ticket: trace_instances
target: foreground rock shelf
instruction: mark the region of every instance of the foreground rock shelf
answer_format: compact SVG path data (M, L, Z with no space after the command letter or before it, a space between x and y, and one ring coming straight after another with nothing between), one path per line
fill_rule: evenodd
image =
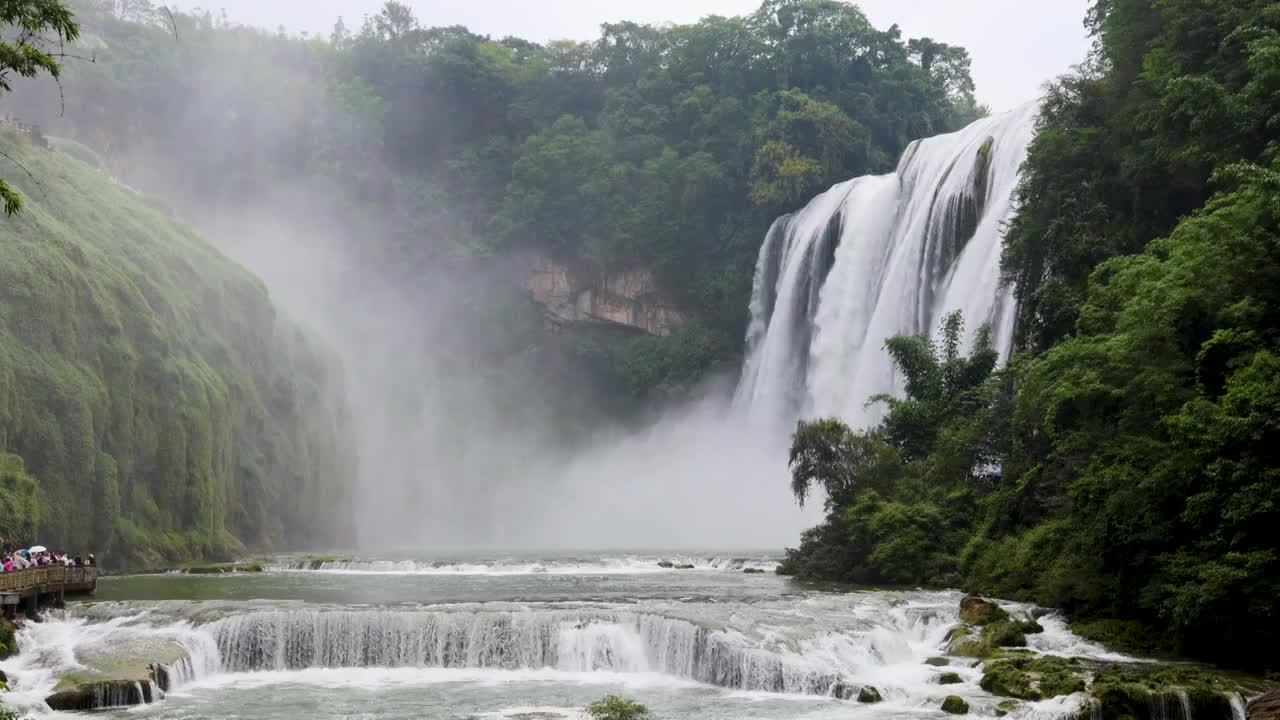
M1211 670L1191 665L1138 665L1086 660L1038 653L1027 649L1028 638L1045 630L1034 617L1011 614L993 601L970 595L960 601L961 624L947 634L947 653L956 659L972 658L972 665L983 670L979 686L993 695L1011 699L998 705L997 716L1009 713L1020 701L1033 702L1087 692L1090 700L1080 709L1080 720L1228 720L1239 717L1238 708L1242 707L1249 692L1239 683ZM1280 691L1272 691L1253 700L1247 720L1280 720ZM945 658L931 658L926 664L940 666L949 661Z
M90 681L55 693L44 699L50 708L56 711L82 711L106 708L139 705L153 702L159 695L150 680L121 680Z

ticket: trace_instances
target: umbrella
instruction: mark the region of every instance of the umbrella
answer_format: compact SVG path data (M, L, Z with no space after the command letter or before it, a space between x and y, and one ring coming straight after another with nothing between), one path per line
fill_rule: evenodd
M29 548L29 552L36 553L46 552L47 548L41 545L37 545Z

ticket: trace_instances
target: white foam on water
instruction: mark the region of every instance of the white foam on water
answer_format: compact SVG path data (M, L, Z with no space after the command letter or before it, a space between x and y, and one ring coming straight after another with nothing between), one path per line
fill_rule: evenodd
M1044 632L1027 635L1027 647L1039 653L1101 661L1120 662L1156 662L1152 660L1137 658L1110 650L1104 646L1071 633L1065 618L1060 613L1054 612L1039 618L1037 622L1044 628ZM1030 606L1012 606L1026 608Z
M698 688L701 684L659 673L641 672L566 671L548 668L510 670L486 668L432 668L410 667L392 668L375 667L371 668L307 668L303 669L221 673L190 684L172 695L194 695L204 690L247 689L281 686L306 686L331 689L379 690L385 689L452 684L495 686L511 684L558 684L582 686L614 686L634 690Z
M164 652L174 686L167 696L202 705L213 701L209 693L270 687L379 689L454 684L498 688L523 684L665 692L689 691L704 701L709 695L749 702L804 701L826 714L834 698L852 698L863 685L876 686L885 700L871 708L853 702L835 704L871 718L938 713L942 699L951 693L965 698L979 715L992 713L998 701L977 686L983 670L958 662L939 669L923 662L944 652L946 632L958 622L958 591L864 591L841 594L817 593L738 601L652 599L631 603L555 602L498 602L420 607L342 607L266 601L97 602L23 626L19 636L25 652L1 664L13 682L12 704L39 715L59 676L100 666L115 653L141 667L153 652ZM1126 659L1072 636L1058 615L1043 616L1044 633L1027 636L1033 649L1101 659ZM1053 720L1080 706L1081 696L1022 705L1015 720ZM535 700L540 692L511 691L496 691L499 698ZM943 686L936 682L943 671L959 673L962 683ZM1005 602L1006 609L1023 616L1034 608Z
M214 636L186 621L161 618L152 623L151 613L144 610L97 622L62 611L47 611L42 622L23 622L17 634L20 653L0 663L9 679L10 692L5 695L5 702L13 707L32 712L48 712L44 699L54 692L61 677L74 673L112 675L118 664L126 664L141 671L149 663L163 661L170 666L170 681L177 685L218 672L221 662Z
M267 565L267 570L275 572L315 572L358 575L472 575L487 576L560 575L571 576L653 574L689 571L658 565L666 562L673 566L692 565L694 570L740 572L748 568L773 572L779 564L778 559L757 557L715 556L707 557L676 555L656 556L630 556L575 560L545 560L541 561L499 560L488 562L458 562L413 560L343 559L316 563L303 560L274 562Z

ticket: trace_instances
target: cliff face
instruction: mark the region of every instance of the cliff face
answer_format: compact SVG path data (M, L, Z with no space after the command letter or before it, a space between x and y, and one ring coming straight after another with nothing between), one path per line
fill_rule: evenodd
M213 249L186 226L69 154L48 150L11 129L0 129L0 149L29 169L40 183L19 172L11 177L28 199L22 214L0 221L0 536L82 552L111 553L114 566L227 555L242 542L263 549L343 544L351 539L349 487L354 464L336 364L276 311L263 283Z
M540 254L527 257L526 286L535 301L545 308L550 321L557 324L604 323L627 327L653 335L667 335L676 326L690 319L659 287L652 272L643 268L609 272L590 271Z

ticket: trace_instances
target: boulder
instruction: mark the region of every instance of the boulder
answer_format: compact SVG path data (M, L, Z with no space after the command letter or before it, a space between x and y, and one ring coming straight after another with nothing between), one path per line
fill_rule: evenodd
M861 703L874 703L882 701L882 697L878 689L872 686L863 686L858 694L857 701Z
M986 627L983 634L990 646L995 647L1026 647L1025 631L1021 622L996 621Z
M742 569L744 574L764 574L766 571L760 568L753 568L750 567Z
M666 560L662 560L657 563L658 567L666 569L670 569L674 568L674 563Z
M8 682L7 674L2 670L0 670L0 685L4 685L7 686Z
M950 659L943 657L933 657L925 660L925 664L932 666L939 667L950 666Z
M995 695L1033 701L1084 691L1086 686L1084 678L1085 668L1076 660L1050 656L1021 655L988 663L979 684L981 688Z
M972 625L985 625L995 622L1008 619L1008 613L993 602L974 595L967 595L960 602L960 617L963 622Z
M57 692L47 697L45 701L53 711L79 711L103 708L138 705L153 702L152 684L148 681L106 680L81 684L71 688Z
M1153 714L1152 708L1188 708L1190 717L1202 720L1213 720L1233 717L1231 700L1242 688L1230 677L1205 668L1186 665L1170 665L1134 666L1110 665L1096 671L1089 686L1096 710L1095 717L1105 720L1129 720L1133 718L1148 718Z
M950 695L945 698L941 706L942 710L947 713L957 715L967 714L969 710L969 705L965 700L958 696L954 695Z
M963 681L959 674L952 672L947 672L940 674L937 680L938 684L946 685L963 683Z
M1280 688L1270 691L1250 700L1247 705L1246 714L1247 720L1280 720Z
M995 710L995 715L998 717L1003 717L1007 715L1019 705L1018 701L1014 700L1003 700L998 703Z
M691 564L681 564L675 565L675 569L682 570L688 570L695 569L695 566Z

